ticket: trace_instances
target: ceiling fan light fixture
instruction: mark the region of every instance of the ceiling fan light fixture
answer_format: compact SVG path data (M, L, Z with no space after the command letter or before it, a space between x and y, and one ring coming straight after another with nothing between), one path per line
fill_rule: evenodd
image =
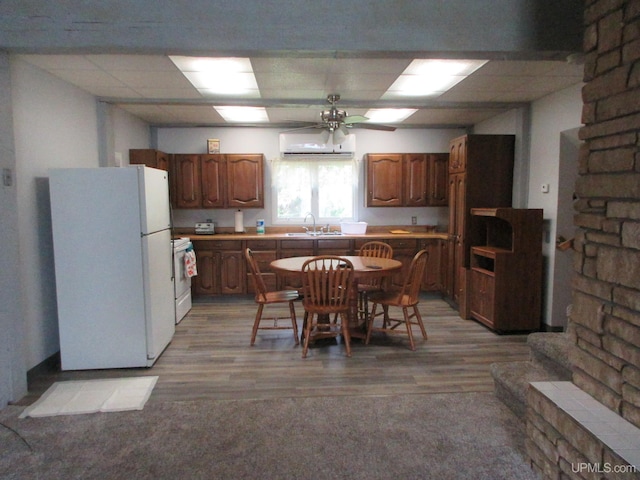
M339 128L333 131L332 137L334 145L338 145L345 141L346 137L350 134L349 133L347 129L344 125Z

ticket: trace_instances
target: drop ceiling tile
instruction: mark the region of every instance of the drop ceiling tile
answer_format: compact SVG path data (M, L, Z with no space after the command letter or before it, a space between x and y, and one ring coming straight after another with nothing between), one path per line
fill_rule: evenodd
M302 86L306 89L322 89L325 82L324 77L308 72L301 71L299 72L278 72L266 74L267 73L254 72L257 83L261 91L278 89L283 90L298 89Z
M191 84L182 73L177 71L171 72L164 72L160 73L147 70L116 70L111 72L111 75L123 83L132 87L165 88L172 88L191 89L195 90Z
M143 87L135 87L135 91L143 98L148 99L156 99L160 100L165 99L184 99L189 100L200 99L204 98L196 89L192 88L183 89L179 88L165 88Z
M112 75L100 70L73 70L55 69L50 71L50 73L74 85L84 88L93 93L93 88L100 87L127 87L127 85L113 77Z
M18 55L17 57L46 70L58 69L56 70L99 70L99 67L98 67L84 56L80 55Z
M490 61L476 71L475 76L524 76L535 76L544 75L554 67L554 64L563 63L565 62L543 61Z
M134 71L157 72L179 72L174 63L168 57L160 55L122 55L101 54L97 55L86 55L85 58L102 69L116 71Z

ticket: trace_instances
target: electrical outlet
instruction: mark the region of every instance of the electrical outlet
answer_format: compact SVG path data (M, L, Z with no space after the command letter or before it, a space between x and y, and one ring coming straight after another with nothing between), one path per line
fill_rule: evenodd
M417 218L416 216L412 216L411 219L411 224L413 225L417 225Z

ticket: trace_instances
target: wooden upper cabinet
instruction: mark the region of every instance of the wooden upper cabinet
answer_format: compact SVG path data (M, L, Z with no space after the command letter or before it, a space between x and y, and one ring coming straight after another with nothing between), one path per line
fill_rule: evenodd
M202 197L200 169L200 156L193 154L175 154L173 158L172 166L170 174L172 183L173 201L174 207L179 208L200 208L202 204Z
M129 149L129 164L133 165L138 164L142 164L152 168L168 171L169 169L169 155L160 151L152 149Z
M172 183L173 204L175 208L264 208L263 182L263 167L264 158L262 154L210 154L206 155L188 154L175 154L173 158L171 173Z
M448 205L448 189L449 155L445 153L438 153L434 154L428 154L428 183L427 187L428 195L427 204L430 206L444 206Z
M366 154L367 189L365 197L367 207L391 206L396 207L431 206L448 205L448 154L413 153L415 154Z
M263 154L247 154L245 155L235 154L226 155L227 167L227 206L235 208L264 208L263 181Z
M366 157L367 181L366 206L370 207L385 206L403 206L403 158L402 154L368 154Z
M224 184L226 164L224 155L215 154L211 155L200 155L201 182L202 194L202 207L207 208L220 208L225 206L225 182Z
M405 196L404 201L404 206L425 206L428 202L428 198L427 185L429 172L428 171L428 158L427 154L408 154L404 156L404 166L405 170L404 181L404 192Z
M455 139L450 142L449 165L449 173L458 173L466 171L466 163L467 157L466 153L467 143L467 136L463 136Z

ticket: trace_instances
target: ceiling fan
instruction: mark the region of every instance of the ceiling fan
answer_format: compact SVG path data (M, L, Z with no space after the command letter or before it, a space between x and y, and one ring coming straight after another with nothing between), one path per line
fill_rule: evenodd
M395 127L367 122L368 117L361 115L355 115L349 116L346 111L337 107L336 104L341 98L339 94L331 94L327 97L330 107L320 113L320 122L314 123L313 122L307 123L303 126L286 131L289 132L294 130L311 129L323 129L326 133L327 139L331 134L335 143L340 143L349 133L348 129L354 127L377 130L388 131L396 131Z

